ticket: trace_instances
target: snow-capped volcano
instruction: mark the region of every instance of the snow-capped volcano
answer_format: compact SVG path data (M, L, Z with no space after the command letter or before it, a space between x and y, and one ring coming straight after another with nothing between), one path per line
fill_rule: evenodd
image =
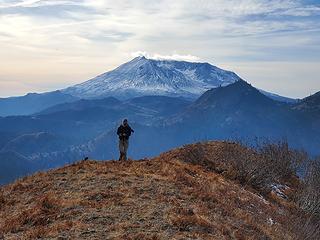
M162 60L158 60L148 59L144 57L137 57L132 60L119 66L119 67L96 77L83 83L72 86L63 90L64 93L83 98L97 98L111 96L124 99L138 96L153 95L178 96L193 98L199 96L209 89L221 86L225 86L240 80L239 76L232 72L221 69L207 63L188 62L184 61Z

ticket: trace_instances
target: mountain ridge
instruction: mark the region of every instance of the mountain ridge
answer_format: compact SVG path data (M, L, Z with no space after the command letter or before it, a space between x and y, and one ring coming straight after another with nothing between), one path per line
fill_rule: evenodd
M62 92L58 90L39 94L37 93L29 93L24 96L13 97L5 98L0 98L0 116L24 115L29 115L55 105L57 104L70 102L78 100L78 98Z

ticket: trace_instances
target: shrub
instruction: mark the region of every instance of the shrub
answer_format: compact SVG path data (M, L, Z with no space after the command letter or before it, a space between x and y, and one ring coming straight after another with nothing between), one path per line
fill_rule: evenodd
M270 192L275 184L285 184L294 176L301 165L308 158L307 154L303 151L294 150L290 149L286 141L273 142L267 141L258 143L254 148L250 148L241 143L225 142L221 145L217 144L210 151L207 145L201 143L185 146L183 152L179 155L179 159L183 161L203 166L207 169L221 174L230 179L239 181L242 185L249 185L258 190L262 193L266 193Z
M306 173L305 177L304 177L302 185L297 195L297 201L301 209L302 209L313 216L317 217L320 221L320 165L320 158L317 159L309 162Z
M319 219L317 219L313 216L309 216L307 217L303 215L305 214L299 214L300 216L292 218L288 221L288 228L293 234L293 240L299 240L303 239L308 240L316 240L320 239L320 230Z
M234 152L234 148L229 149L229 160L232 167L234 178L238 180L242 184L250 185L263 193L271 192L273 184L284 183L297 174L296 171L307 158L307 154L303 151L293 150L288 147L288 143L284 141L279 142L264 142L255 148L255 152L247 151Z
M264 159L264 163L268 165L268 168L271 172L274 179L279 182L284 181L296 174L298 170L301 166L308 158L308 156L306 152L302 150L296 150L290 149L286 141L272 142L266 141L256 147L258 153L259 153L260 157Z

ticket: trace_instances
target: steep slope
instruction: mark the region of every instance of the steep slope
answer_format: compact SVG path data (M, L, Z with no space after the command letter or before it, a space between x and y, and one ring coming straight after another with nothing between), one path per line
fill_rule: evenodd
M0 188L0 236L6 239L140 239L293 239L295 233L289 224L292 219L298 217L290 212L290 204L264 198L255 191L227 179L213 171L201 162L188 162L183 157L184 147L162 155L156 158L136 161L120 162L110 161L106 162L84 161L45 173L40 173L20 180L13 184ZM206 145L208 152L214 152L217 159L225 161L230 147L239 152L246 150L237 145L219 142L211 142Z
M241 80L225 87L216 88L208 91L204 94L186 109L171 119L167 121L168 125L178 125L191 131L205 134L209 137L213 134L218 137L244 137L253 136L271 138L276 137L287 136L287 129L299 122L294 112L290 110L288 106L284 105L265 96L261 92L244 81ZM301 127L305 126L302 123Z
M308 97L303 99L293 106L292 109L300 114L300 118L302 118L304 123L308 125L311 132L318 135L320 134L320 92L318 92ZM320 149L320 146L318 146L318 149ZM318 140L313 140L316 141L320 141ZM316 153L319 155L320 153Z
M19 97L1 98L0 101L0 116L19 115L27 115L35 113L52 106L58 104L67 102L71 102L79 99L68 94L63 93L60 91L55 91L51 92L39 94L35 93L30 93L24 96Z
M83 83L62 90L62 92L75 96L83 98L95 98L109 96L128 99L136 96L157 95L174 96L193 97L197 97L207 90L221 85L224 86L239 80L240 79L235 73L218 68L207 63L196 63L180 61L158 60L154 60L143 57L138 57L112 70Z
M320 114L320 92L318 92L316 93L303 99L293 106L293 108L297 110L302 112L314 114L319 116Z
M264 95L258 90L249 84L242 80L228 86L212 89L206 92L199 98L187 109L181 114L185 117L191 117L191 115L200 113L205 114L211 114L220 109L232 112L239 111L249 110L253 112L265 111L265 108L275 108L280 105L276 102L272 100ZM263 105L264 109L260 109Z

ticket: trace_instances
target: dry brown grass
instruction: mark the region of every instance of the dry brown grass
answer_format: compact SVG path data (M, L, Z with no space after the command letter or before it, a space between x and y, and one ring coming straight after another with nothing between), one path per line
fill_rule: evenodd
M2 191L0 191L0 209L5 205L6 201L6 200Z
M7 239L145 239L294 239L296 232L292 227L288 226L288 218L293 219L298 216L289 202L276 201L276 199L267 199L251 188L246 188L237 180L231 180L232 173L228 168L225 160L230 154L229 150L233 148L236 153L243 151L253 154L250 150L235 144L219 142L209 142L200 146L192 145L171 151L151 160L130 161L126 162L109 161L105 162L83 161L45 173L39 173L23 179L2 188L0 192L0 202L2 206L0 210L0 233Z

